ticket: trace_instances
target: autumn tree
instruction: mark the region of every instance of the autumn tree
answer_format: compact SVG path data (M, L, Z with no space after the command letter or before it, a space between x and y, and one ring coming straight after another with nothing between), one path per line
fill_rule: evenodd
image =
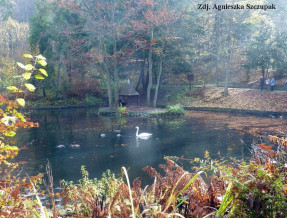
M136 15L135 11L136 3L129 0L98 0L94 1L88 0L83 0L78 2L70 1L62 1L61 6L69 9L87 19L86 31L89 33L90 39L93 43L90 56L94 58L95 66L97 66L98 70L103 72L107 87L109 102L109 106L116 105L118 101L119 85L119 59L124 55L126 46L120 46L119 42L123 40L130 41L129 27L128 22Z
M169 1L163 1L143 0L138 2L141 7L139 19L131 21L136 33L141 33L142 37L137 37L136 43L140 45L139 48L144 49L148 49L148 58L147 95L147 105L150 106L151 104L151 92L153 81L153 53L157 52L159 56L159 60L156 93L154 100L153 105L156 106L157 97L160 80L161 79L163 55L166 39L171 36L167 34L169 30L171 23L178 19L178 15L169 6Z
M61 78L64 78L70 89L74 89L74 86L78 85L78 81L82 81L87 71L86 68L90 62L90 58L87 54L90 49L90 43L88 39L88 35L85 31L86 20L82 17L75 13L60 7L56 2L43 1L41 4L37 4L37 14L31 20L30 44L32 48L36 49L50 59L52 63L47 72L50 72L51 78L45 83L47 88L55 90L55 96L58 97L60 92ZM56 90L51 87L57 87ZM42 93L45 97L45 92Z
M284 70L286 66L286 58L284 58L286 55L286 44L284 43L286 40L286 35L279 32L281 31L274 31L275 25L269 17L262 17L260 20L253 24L253 29L256 30L250 38L248 45L248 49L246 52L246 56L247 58L245 64L245 68L256 69L260 69L262 76L265 78L268 73L270 69L278 71L277 74L278 77L283 76Z

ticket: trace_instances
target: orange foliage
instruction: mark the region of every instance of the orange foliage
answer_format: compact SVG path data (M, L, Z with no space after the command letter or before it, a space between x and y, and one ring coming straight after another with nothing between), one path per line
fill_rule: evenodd
M272 146L268 146L263 143L262 144L258 144L259 147L265 151L271 156L275 157L276 155L276 153L272 150Z
M271 136L270 134L269 139L270 141L276 144L283 146L285 146L286 150L287 148L287 138L282 138L284 137L280 138L276 136Z

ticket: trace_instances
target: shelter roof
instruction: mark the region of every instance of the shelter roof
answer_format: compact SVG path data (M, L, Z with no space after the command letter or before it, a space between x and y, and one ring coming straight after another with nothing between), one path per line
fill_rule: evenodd
M124 96L138 96L139 94L130 84L126 84L124 85L120 88L119 95Z

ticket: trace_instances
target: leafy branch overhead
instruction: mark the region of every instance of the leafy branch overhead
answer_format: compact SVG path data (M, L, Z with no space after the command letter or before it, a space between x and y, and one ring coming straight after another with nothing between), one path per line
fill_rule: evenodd
M33 213L37 217L44 217L41 212L41 216L38 214L37 209L40 205L40 211L44 211L40 201L37 202L31 201L25 197L23 190L25 188L30 189L34 187L35 195L37 195L34 184L36 184L42 177L42 175L35 176L26 178L27 177L19 176L20 172L16 177L15 171L19 169L19 166L25 163L24 161L20 162L10 160L15 158L21 150L26 149L25 146L20 147L14 145L10 145L10 143L14 143L7 138L15 136L18 129L25 128L38 127L38 123L29 122L29 119L23 114L18 111L19 105L23 107L25 106L25 102L24 98L16 98L16 102L5 98L0 95L0 171L1 175L0 182L0 217L7 217L11 216L16 217L33 217ZM24 57L31 60L25 65L19 62L16 64L26 72L14 77L19 81L16 86L12 85L6 88L13 93L18 94L27 91L33 92L36 88L33 84L27 82L38 73L44 72L44 76L48 76L45 70L40 67L46 65L45 59L42 55L33 57L34 56L25 53ZM49 217L47 214L45 217Z
M28 63L25 66L22 62L17 62L17 66L21 68L25 72L20 75L22 76L15 76L20 79L19 80L20 84L17 86L11 86L7 87L7 89L15 93L19 93L24 92L27 90L31 92L34 92L36 88L33 84L27 82L33 77L38 80L42 80L49 76L48 75L48 74L44 68L47 64L46 59L45 57L41 55L33 56L29 54L23 54L23 57L26 58ZM16 101L20 106L24 107L25 105L25 99L23 98L16 98Z

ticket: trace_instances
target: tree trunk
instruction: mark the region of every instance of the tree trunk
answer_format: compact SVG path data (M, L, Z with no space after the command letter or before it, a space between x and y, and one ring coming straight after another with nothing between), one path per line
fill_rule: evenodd
M265 77L265 70L263 66L262 69L261 68L262 71L262 75L264 79Z
M218 55L219 55L217 51L216 60L216 69L215 73L216 81L216 87L218 87L219 79L219 72L218 74L219 70L219 60Z
M231 61L231 39L229 35L228 39L229 37L228 44L227 59L227 65L226 74L225 81L224 96L227 96L228 94L228 89L229 77L230 73Z
M118 68L117 51L117 41L115 37L114 40L113 46L114 58L114 102L115 106L117 106L119 94L119 89L118 87L119 83L118 72Z
M108 95L109 107L111 108L113 105L113 98L112 91L111 80L110 71L106 61L107 61L105 57L104 56L103 63L104 69L106 76L106 80ZM106 54L105 49L104 43L101 39L101 41L102 55L105 55Z
M146 96L147 90L147 86L148 76L145 78L145 73L146 59L144 59L144 63L142 63L142 69L143 75L141 83L142 81L143 91L143 92ZM148 75L148 73L146 74Z
M111 81L110 72L107 65L106 60L104 60L104 68L106 72L106 77L107 89L108 93L109 107L111 108L113 105L113 99L112 92Z
M149 78L149 74L148 71L146 76L145 83L145 90L144 88L145 91L145 95L147 92L147 90Z
M135 89L138 91L139 87L141 82L144 81L144 66L145 64L143 60L141 63L141 68L140 77L139 78ZM144 82L143 84L143 90L144 88Z
M141 72L136 86L135 90L138 91L139 87L142 77L142 72Z
M148 73L149 77L148 79L147 96L147 106L150 106L151 105L150 101L151 103L150 95L151 97L152 80L152 52L153 36L153 27L151 27L150 34L150 44L148 57L149 69Z
M114 103L116 107L118 105L119 91L118 84L119 86L118 69L118 65L117 48L117 32L115 20L115 2L113 2L112 12L113 26L113 32L114 30L113 37L113 50L114 68Z
M158 73L157 80L156 88L154 96L153 107L156 107L157 103L158 92L160 84L162 72L163 55L164 49L164 40L163 42L161 50L162 48L162 50L160 54L159 67Z
M60 75L61 59L61 52L59 49L57 57L58 62L57 71L57 89L55 97L58 98L58 97L60 90L60 78L61 80Z
M231 44L232 42L231 37L232 25L232 21L233 19L231 14L230 16L229 23L228 23L229 25L227 29L228 33L227 40L227 67L225 81L224 96L227 96L228 94L228 87L230 71L231 63Z
M215 16L215 23L213 32L215 33L214 41L215 51L215 77L216 85L218 88L219 76L219 52L220 46L219 31L220 31L219 27L219 23L220 17L219 13L216 13Z

